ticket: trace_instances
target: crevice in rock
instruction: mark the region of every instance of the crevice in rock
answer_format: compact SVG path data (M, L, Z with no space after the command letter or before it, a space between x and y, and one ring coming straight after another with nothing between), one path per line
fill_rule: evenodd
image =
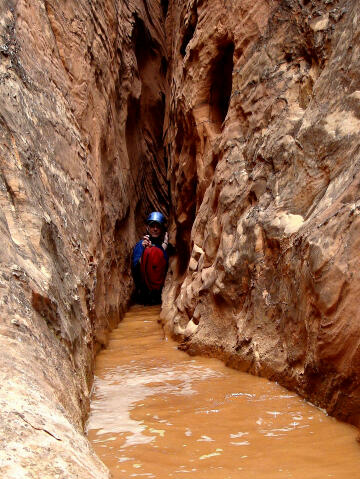
M172 209L173 213L173 217L176 227L176 232L175 239L178 259L176 274L180 277L186 272L189 263L191 252L191 231L196 215L196 210L198 191L198 181L196 159L196 140L192 137L189 122L180 111L177 118L177 130L175 140L175 156L177 160L173 166L171 173L171 189L174 206Z
M196 5L195 5L188 18L187 24L183 37L180 49L180 54L181 52L182 57L185 57L186 51L187 46L193 37L197 26L198 20L198 16L196 8Z
M179 196L179 202L182 207L181 214L175 214L176 232L176 243L177 253L180 260L178 263L178 275L181 276L186 272L189 262L191 253L191 231L196 215L196 201L198 184L196 170L196 154L195 145L191 144L188 152L190 169L179 176L176 186Z
M166 18L168 10L169 6L169 0L161 0L161 6L164 18L165 16Z
M133 33L133 40L138 69L138 74L141 84L140 98L130 97L128 104L128 117L126 127L126 140L130 166L135 163L140 166L137 182L141 201L136 208L143 219L149 210L159 210L167 215L169 206L165 159L163 143L163 127L165 112L165 81L168 65L167 59L161 52L161 47L152 37L150 32L140 18L136 17Z
M213 64L210 74L210 96L209 100L210 108L210 120L217 124L222 125L226 117L228 111L232 88L233 57L234 51L234 43L231 42L226 44L219 49L219 53Z

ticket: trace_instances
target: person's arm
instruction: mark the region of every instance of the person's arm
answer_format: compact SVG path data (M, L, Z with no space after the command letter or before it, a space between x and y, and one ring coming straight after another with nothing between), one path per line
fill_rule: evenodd
M165 233L162 245L163 250L166 251L167 255L170 256L174 254L175 253L175 249L173 245L168 241L169 239L168 232L165 232Z
M164 235L163 241L161 247L162 245L163 250L166 251L168 246L168 232L166 231Z
M136 267L139 263L142 256L144 250L143 241L144 240L142 240L137 243L136 244L133 250L132 264L133 268L137 268Z
M150 235L145 235L142 240L141 240L137 243L136 244L133 250L132 263L133 268L135 268L140 262L143 252L145 248L151 246L151 242L149 236Z

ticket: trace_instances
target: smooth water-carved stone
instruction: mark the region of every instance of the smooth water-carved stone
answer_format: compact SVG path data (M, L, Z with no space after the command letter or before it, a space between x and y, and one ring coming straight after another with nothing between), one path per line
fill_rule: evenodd
M359 57L356 53L359 31L360 5L357 1L268 2L263 0L223 2L216 0L212 2L173 4L173 18L167 41L172 57L172 81L165 142L169 152L169 176L172 180L173 208L179 218L184 210L193 212L186 225L172 224L177 235L188 238L193 251L188 270L175 271L172 280L181 284L192 278L192 307L201 307L202 327L197 329L186 343L189 350L214 354L236 366L270 377L295 390L340 418L359 424L360 378L358 347L359 327L357 305L360 263L357 234L360 223L357 204L360 175L358 156L359 130ZM197 22L182 58L179 52L188 31L181 21L189 6ZM164 300L183 308L185 299L179 289L165 289ZM182 197L182 178L185 171L187 184L197 184L192 205ZM172 139L181 130L181 148L175 148ZM214 93L214 86L223 81L223 97ZM219 64L223 65L223 78L216 80L213 72L220 72ZM195 253L199 246L205 253ZM186 307L180 314L189 315Z

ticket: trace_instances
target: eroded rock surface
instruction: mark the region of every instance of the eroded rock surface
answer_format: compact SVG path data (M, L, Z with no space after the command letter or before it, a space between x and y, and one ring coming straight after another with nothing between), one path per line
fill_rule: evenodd
M93 359L97 348L106 342L106 333L120 318L127 306L132 287L129 264L131 249L139 234L137 218L140 222L149 208L167 208L166 170L162 144L166 61L163 28L163 10L157 2L151 5L140 0L129 3L109 1L4 0L0 4L0 172L1 228L0 301L1 307L0 476L6 478L100 478L109 476L105 468L95 456L83 435L83 423L88 405Z
M0 5L0 186L2 243L0 273L1 334L0 475L9 478L106 478L108 473L92 452L83 435L94 355L126 308L132 289L129 267L130 252L141 231L143 217L150 209L168 209L167 177L170 182L172 209L171 235L177 249L164 292L163 322L189 352L216 355L233 366L275 379L343 419L359 424L359 332L357 308L359 277L359 163L358 144L360 116L359 45L360 5L354 0L257 0L111 1L3 0Z
M171 77L166 143L168 150L173 211L172 235L176 239L179 255L173 262L164 297L163 317L167 328L183 342L183 348L191 352L219 356L233 366L269 377L295 390L338 417L359 425L360 393L358 297L359 293L359 232L360 228L359 113L360 84L359 65L360 3L354 0L220 1L190 1L172 2L167 27Z

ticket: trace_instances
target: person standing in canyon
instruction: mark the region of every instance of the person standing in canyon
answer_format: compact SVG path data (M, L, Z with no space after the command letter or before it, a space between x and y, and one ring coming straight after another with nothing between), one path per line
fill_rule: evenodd
M161 304L161 294L164 283L169 261L169 254L172 254L174 248L168 241L168 234L165 227L166 223L164 215L158 211L154 211L147 216L146 225L146 233L142 239L136 244L133 250L132 261L132 273L136 290L135 297L136 301L142 304Z

